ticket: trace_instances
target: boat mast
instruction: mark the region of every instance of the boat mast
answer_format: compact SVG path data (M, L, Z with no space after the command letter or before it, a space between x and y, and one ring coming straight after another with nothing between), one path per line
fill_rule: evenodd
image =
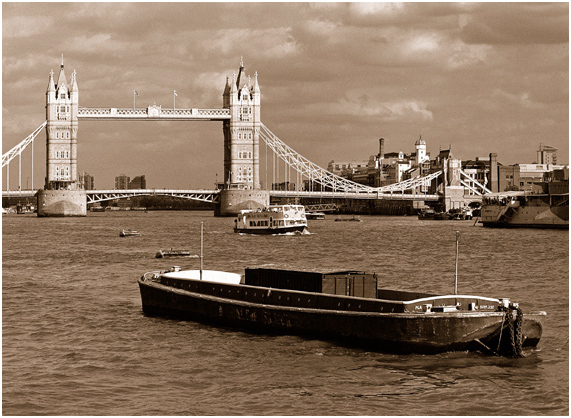
M457 291L458 271L458 265L459 245L459 231L456 231L456 251L455 270L455 275L454 290L454 294L457 295Z
M201 222L201 237L200 256L200 280L202 280L203 268L203 222Z

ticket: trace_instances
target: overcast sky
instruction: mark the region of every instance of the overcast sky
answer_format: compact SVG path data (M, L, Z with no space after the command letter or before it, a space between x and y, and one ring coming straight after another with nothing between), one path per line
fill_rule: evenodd
M451 145L455 158L469 159L495 152L502 164L533 163L540 143L557 147L559 163L568 163L569 147L569 3L27 3L2 3L2 153L19 143L45 120L45 95L50 69L58 74L62 53L68 79L76 69L80 107L133 107L133 89L138 90L137 108L156 103L164 108L173 108L173 90L177 90L176 108L221 108L226 76L236 72L242 55L247 75L259 74L262 122L277 136L308 159L325 168L330 160L366 160L378 151L378 138L385 137L385 152L414 152L414 143L421 133L432 156ZM223 135L221 122L112 122L80 121L78 137L78 169L94 175L96 189L114 188L114 177L123 173L131 177L146 174L148 187L185 188L212 188L216 179L223 180ZM41 133L34 148L34 187L42 187L45 175L45 133ZM30 178L30 151L23 155L23 187ZM17 186L17 159L11 165L11 189Z

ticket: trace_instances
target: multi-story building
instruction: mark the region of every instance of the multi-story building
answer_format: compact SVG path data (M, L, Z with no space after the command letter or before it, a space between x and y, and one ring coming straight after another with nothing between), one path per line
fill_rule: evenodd
M328 164L327 170L332 173L339 176L346 178L351 178L354 172L359 170L368 166L368 161L340 161L342 162L332 160Z
M537 153L537 164L553 164L553 165L557 164L557 148L541 144Z
M84 172L84 173L79 175L79 182L83 187L84 190L94 190L94 177Z
M549 181L553 178L554 171L565 170L569 166L546 164L514 164L506 166L498 166L498 187L499 191L517 190L532 191L534 183Z
M140 175L142 176L137 176L132 180L129 183L129 189L146 189L147 187L146 182L145 175Z
M115 189L118 190L122 190L129 189L129 187L130 177L129 177L124 174L118 175L120 176L115 177Z

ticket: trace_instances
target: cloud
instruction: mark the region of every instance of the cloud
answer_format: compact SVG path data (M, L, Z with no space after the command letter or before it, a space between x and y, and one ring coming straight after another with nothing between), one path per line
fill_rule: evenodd
M2 35L4 40L14 38L22 38L29 37L40 34L53 26L54 22L54 18L47 16L15 16L8 20L3 20L2 29Z
M214 34L210 33L206 39L204 39L200 46L204 51L216 51L224 55L228 55L240 52L240 55L255 55L262 59L286 58L296 53L298 49L298 45L292 36L290 27L278 27L267 29L227 29L217 30Z
M381 102L371 99L366 95L362 95L361 97L352 99L345 98L335 103L325 103L316 106L325 113L340 116L357 116L380 117L380 119L385 121L406 120L416 119L417 120L427 120L429 121L433 119L433 115L431 111L427 109L426 103L414 100L405 100L385 102Z
M3 144L4 152L25 138L45 117L45 94L50 68L57 72L63 51L68 78L77 69L81 107L133 107L133 88L138 90L137 107L152 104L173 107L173 90L177 89L176 107L220 108L226 76L236 72L242 55L248 76L258 72L262 98L262 121L290 145L320 158L337 159L344 153L368 156L375 137L388 137L395 149L409 150L421 129L434 146L451 144L479 153L498 152L502 162L515 153L504 140L504 124L521 129L510 131L509 139L519 138L531 151L518 150L519 155L534 155L536 144L549 137L562 154L568 153L569 93L568 3L490 3L66 3L3 3ZM209 150L168 153L171 167L184 166L210 152L224 152L221 124L197 123L183 126L117 123L109 125L80 122L79 164L95 173L98 187L107 187L103 181L116 167L105 162L110 157L106 141L116 144L119 153L133 152L133 144L160 144L168 138L195 138ZM222 170L222 155L202 171L193 168L188 177L198 182ZM179 180L153 166L153 182L159 187ZM156 147L136 148L137 161L154 160ZM138 171L147 170L151 179L151 169L142 163ZM90 158L97 153L101 165ZM45 177L39 167L36 179ZM347 149L349 135L353 145Z
M461 39L467 43L504 44L539 44L568 43L569 13L569 3L494 3L492 7L479 4L476 10L469 15L464 15L461 20Z

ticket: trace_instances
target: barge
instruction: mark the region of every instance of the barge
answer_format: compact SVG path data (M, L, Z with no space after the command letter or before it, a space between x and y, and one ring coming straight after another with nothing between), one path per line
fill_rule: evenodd
M379 288L378 275L357 271L344 271L327 273L256 268L246 269L244 275L206 270L184 270L177 267L170 270L145 273L138 281L144 314L170 317L272 333L304 335L310 337L345 341L379 351L402 353L433 353L461 350L477 351L513 357L522 356L523 347L535 347L540 341L545 312L523 313L519 305L506 299L469 295L446 294L442 295Z

